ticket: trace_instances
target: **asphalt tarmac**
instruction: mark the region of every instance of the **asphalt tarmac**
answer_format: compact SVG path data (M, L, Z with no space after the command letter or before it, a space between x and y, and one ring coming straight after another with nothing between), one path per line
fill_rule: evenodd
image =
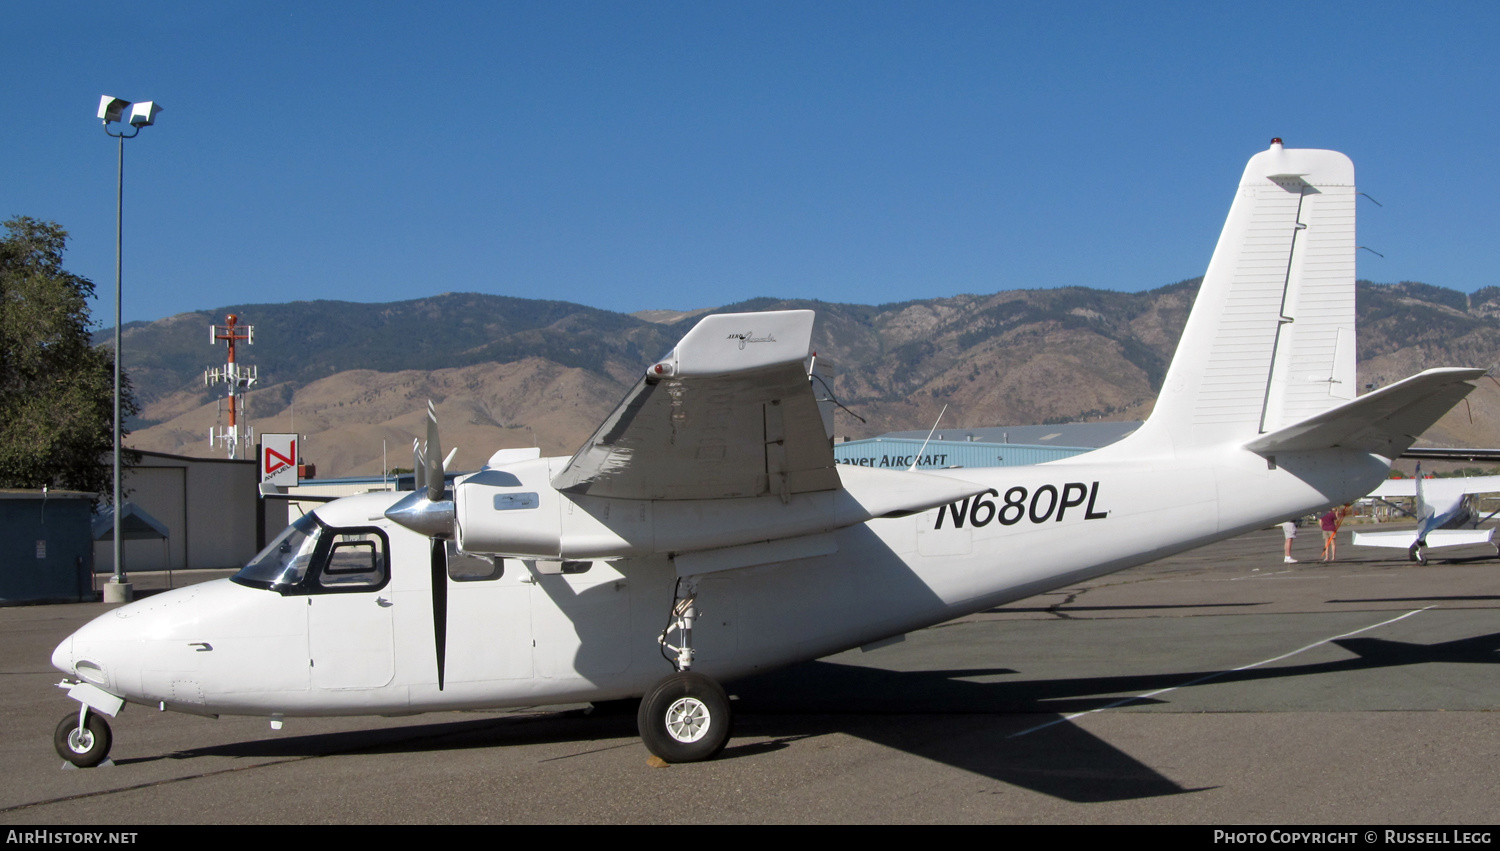
M1340 546L1341 562L1318 563L1315 529L1298 537L1298 564L1282 564L1280 531L1267 530L912 634L900 643L869 652L853 651L728 686L736 697L736 734L718 760L653 769L629 714L587 711L580 706L387 718L291 719L276 732L262 719L206 719L132 706L114 720L113 766L63 771L49 739L58 720L77 706L53 685L62 678L47 662L56 642L107 607L89 604L0 608L0 823L68 827L176 823L924 823L1491 824L1500 819L1500 560L1482 559L1415 566L1401 552Z

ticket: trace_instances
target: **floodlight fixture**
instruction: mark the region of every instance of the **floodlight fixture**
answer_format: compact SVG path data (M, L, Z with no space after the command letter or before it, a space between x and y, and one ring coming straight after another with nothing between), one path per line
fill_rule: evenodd
M151 101L134 103L131 107L129 121L131 125L137 127L150 126L154 124L156 113L162 109L159 105Z
M131 106L130 102L108 95L103 95L100 100L98 118L107 124L121 121L125 110Z

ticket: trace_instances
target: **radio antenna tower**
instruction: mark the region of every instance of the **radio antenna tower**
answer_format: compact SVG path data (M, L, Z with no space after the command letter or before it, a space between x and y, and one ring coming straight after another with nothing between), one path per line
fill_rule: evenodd
M213 367L205 371L205 384L209 386L222 381L228 384L228 425L210 427L210 446L224 445L229 459L238 458L241 439L240 419L245 413L245 392L258 381L256 366L241 367L236 361L236 343L254 344L254 325L238 325L238 316L229 313L226 317L226 325L210 325L210 344L215 345L219 341L226 341L228 348L227 364L223 367ZM247 435L246 444L253 441L253 429Z

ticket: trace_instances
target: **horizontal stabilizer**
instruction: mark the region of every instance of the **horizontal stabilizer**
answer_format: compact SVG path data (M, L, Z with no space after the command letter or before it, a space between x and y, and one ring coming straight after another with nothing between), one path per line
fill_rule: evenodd
M1261 455L1340 448L1372 453L1393 459L1410 447L1417 437L1445 414L1474 388L1469 382L1486 374L1483 369L1443 368L1429 370L1372 392L1286 427L1260 436L1245 444L1246 448Z
M1429 531L1426 536L1427 547L1448 547L1491 543L1495 529L1450 529ZM1353 545L1362 546L1409 549L1416 541L1416 529L1400 531L1370 532L1355 532L1353 538Z

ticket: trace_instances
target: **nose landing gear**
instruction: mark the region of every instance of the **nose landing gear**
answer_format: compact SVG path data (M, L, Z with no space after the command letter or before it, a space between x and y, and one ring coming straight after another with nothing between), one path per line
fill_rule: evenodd
M57 753L65 760L75 766L82 768L94 767L105 761L112 746L112 734L109 724L101 714L90 711L88 706L83 705L77 714L70 713L59 722L54 734L54 746Z
M98 766L106 761L112 745L111 729L104 715L114 716L124 707L123 699L89 683L65 680L56 685L68 690L68 696L80 702L78 711L65 716L56 727L54 734L54 746L57 753L69 764L83 768Z

